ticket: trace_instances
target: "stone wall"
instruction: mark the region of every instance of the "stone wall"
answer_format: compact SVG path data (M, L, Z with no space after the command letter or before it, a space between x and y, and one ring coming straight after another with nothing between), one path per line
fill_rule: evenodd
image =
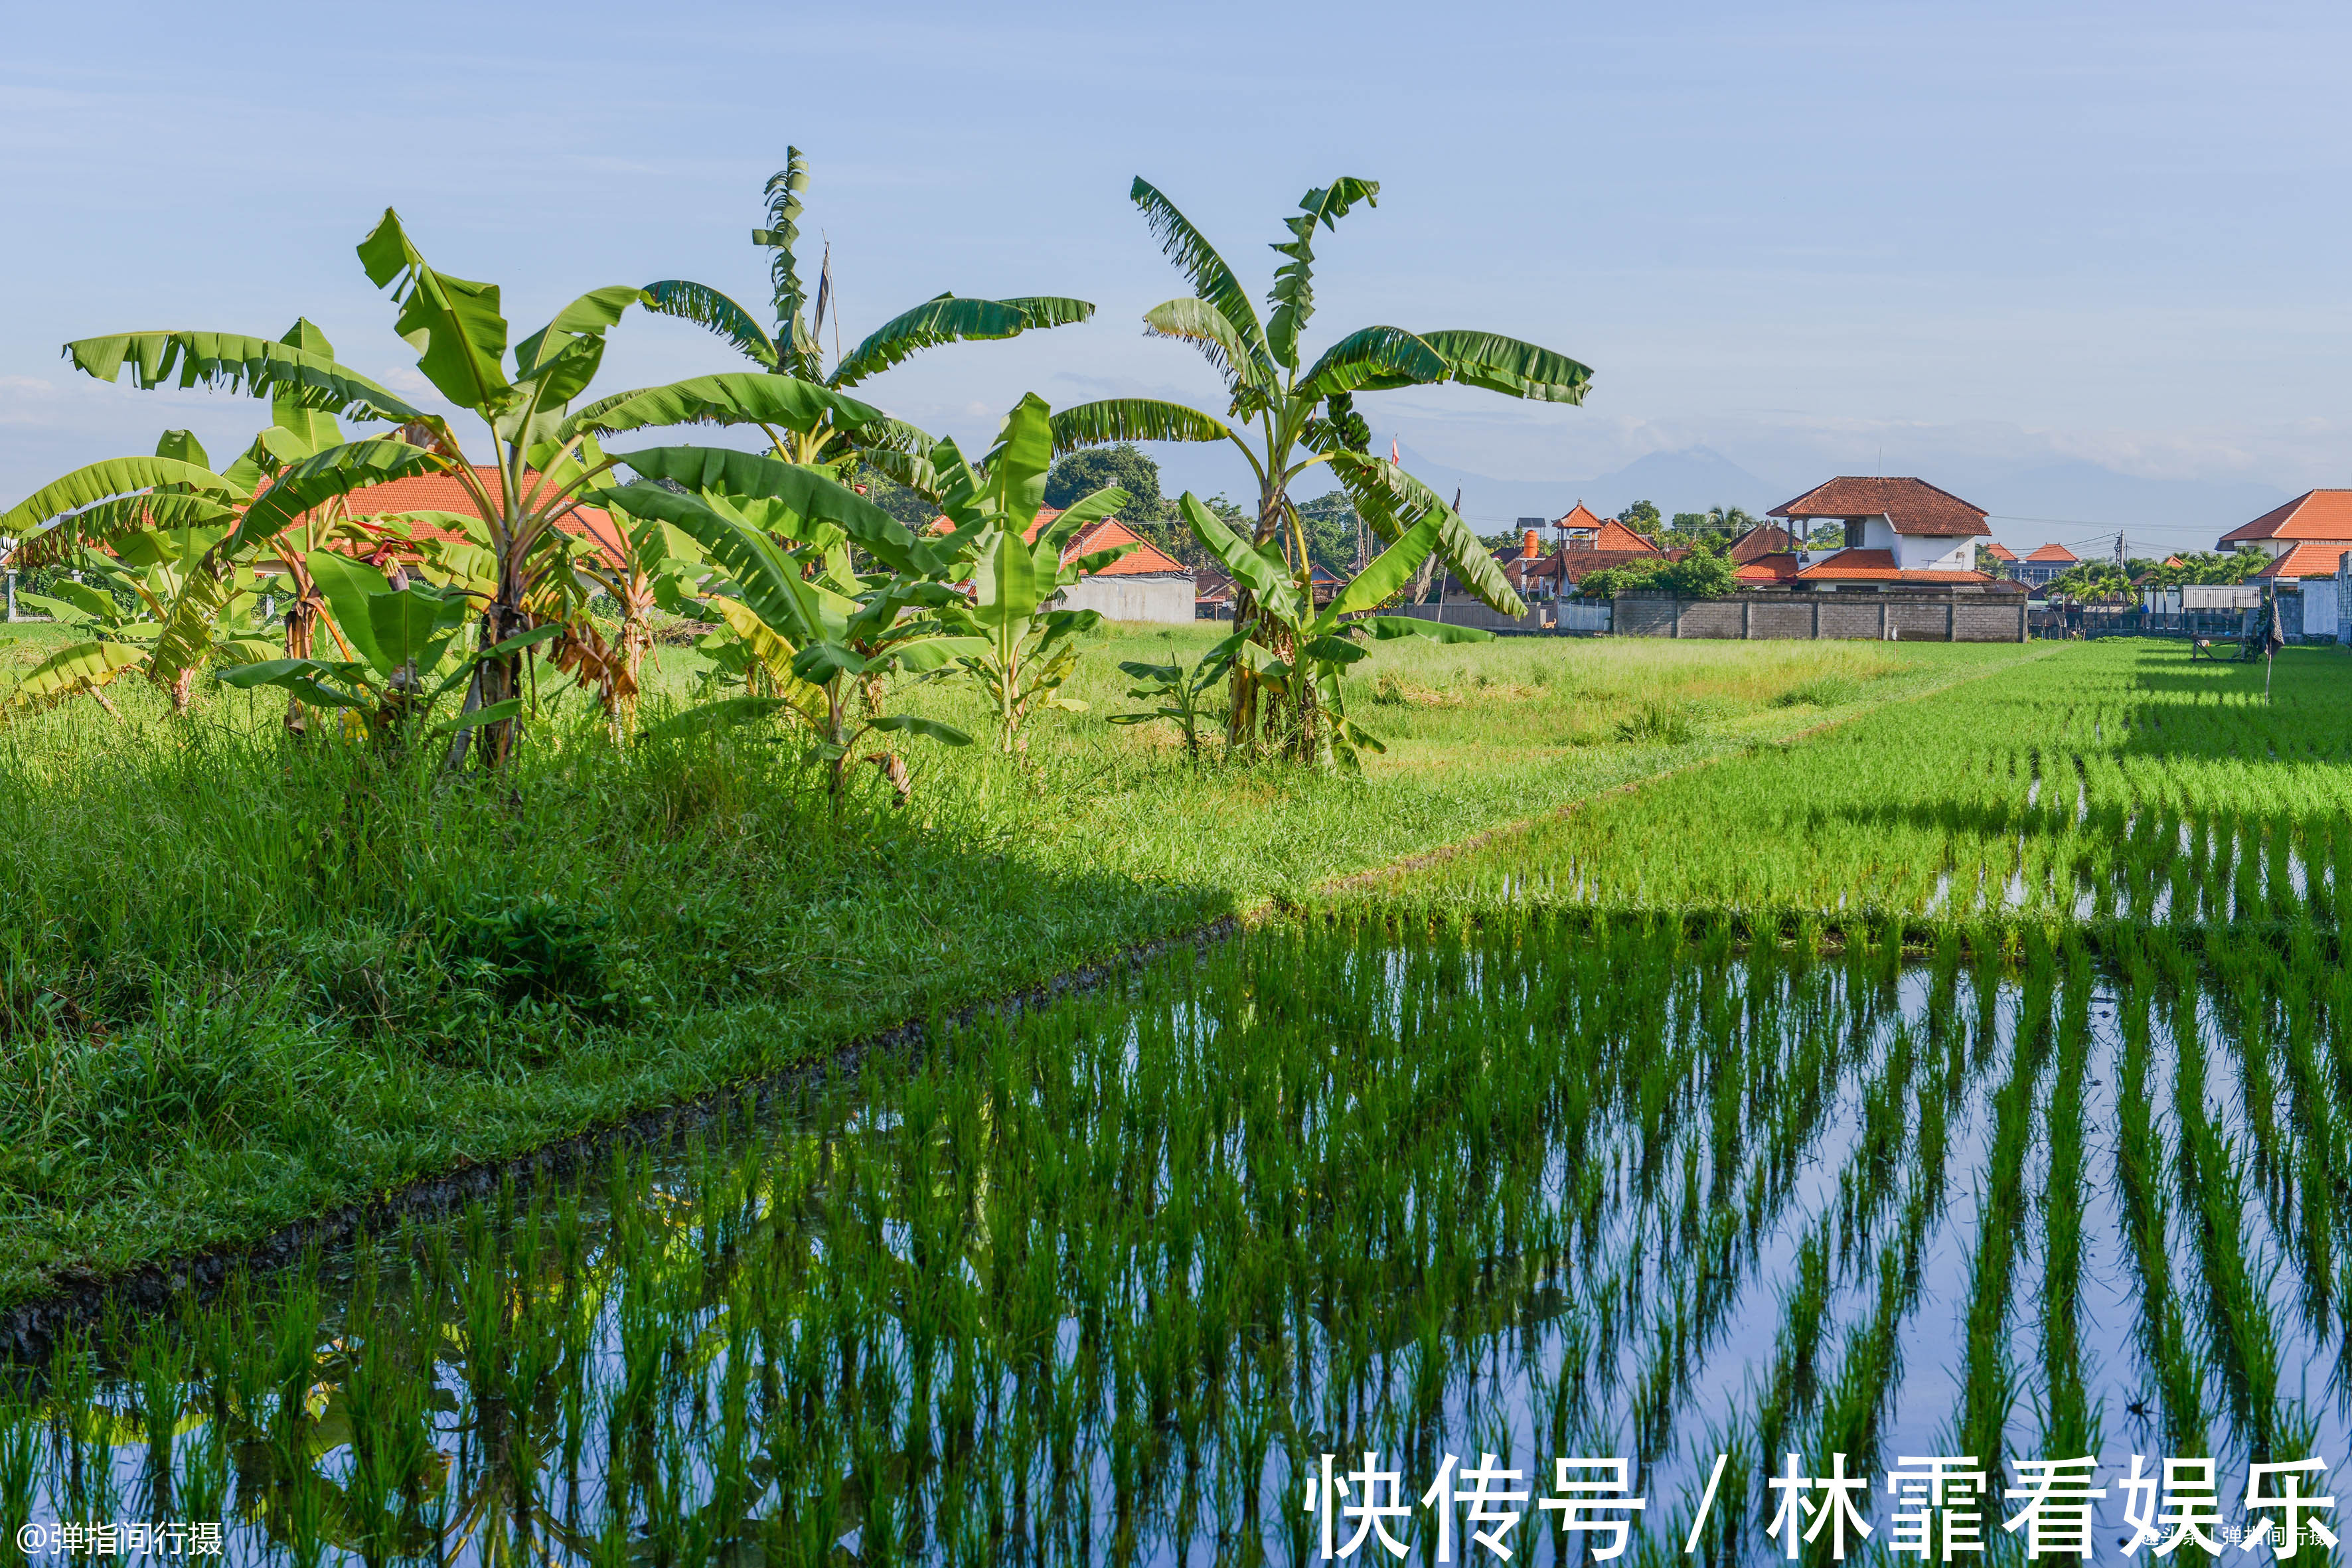
M1712 600L1685 600L1644 594L1621 595L1614 601L1613 630L1622 636L1723 639L1875 639L1979 642L2026 640L2026 602L2024 595L1815 592L1745 595Z

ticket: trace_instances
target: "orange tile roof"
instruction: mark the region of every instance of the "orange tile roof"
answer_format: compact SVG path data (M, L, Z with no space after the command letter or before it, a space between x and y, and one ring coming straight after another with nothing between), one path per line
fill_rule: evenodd
M1769 516L1796 519L1886 517L1897 534L1958 537L1983 534L1987 511L1916 477L1884 478L1841 476L1768 511Z
M1735 574L1738 580L1743 582L1777 582L1789 580L1801 574L1800 557L1793 553L1782 552L1764 554L1738 564Z
M2329 540L2297 543L2283 554L2270 562L2253 574L2257 577L2274 579L2288 578L2331 577L2336 574L2339 561L2352 545L2346 541Z
M1139 575L1192 575L1191 571L1112 517L1082 527L1063 552L1063 562L1132 542L1139 547L1091 575L1107 576ZM1061 515L1061 509L1041 508L1030 527L1024 532L1024 539L1034 543L1040 531Z
M1553 526L1562 530L1598 529L1616 520L1601 518L1591 510L1580 498L1569 512L1558 519Z
M1998 542L1989 542L1985 547L1989 554L1997 561L2013 563L2018 559L2012 551Z
M2047 543L2032 552L2025 558L2028 562L2040 563L2075 563L2080 559L2062 544Z
M2352 489L2313 489L2222 535L2218 544L2225 549L2242 542L2268 539L2342 541L2352 542Z
M1974 570L1945 570L1898 569L1890 550L1855 549L1840 551L1794 574L1801 581L1878 581L1931 584L1995 584L2001 580Z
M444 473L427 473L358 489L341 499L341 514L358 520L409 511L431 510L477 516L479 509L457 476ZM603 508L576 506L558 520L557 527L567 535L593 539L608 563L619 564L624 543L611 516ZM463 540L464 534L431 521L405 523L415 542ZM475 465L475 473L492 494L497 495L501 479L494 466ZM537 471L527 471L524 483L526 496L541 478Z

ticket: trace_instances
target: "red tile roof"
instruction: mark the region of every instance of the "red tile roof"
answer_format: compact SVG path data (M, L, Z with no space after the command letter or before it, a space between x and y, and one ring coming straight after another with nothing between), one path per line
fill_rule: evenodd
M2019 558L2005 546L1994 541L1984 547L1989 554L1995 560L2007 563L2013 563Z
M1139 547L1092 575L1108 576L1138 575L1192 575L1192 571L1111 517L1082 527L1063 551L1063 562L1132 542ZM1041 508L1024 537L1033 543L1040 531L1061 514L1060 509Z
M2226 550L2239 542L2266 539L2352 541L2352 489L2314 489L2221 536L2219 545Z
M1662 553L1655 542L1615 519L1601 519L1592 524L1596 531L1591 542L1571 542L1566 546L1566 553L1577 553L1586 552L1627 552L1654 554Z
M2080 559L2063 545L2053 542L2044 544L2030 553L2025 559L2032 563L2076 563Z
M1959 537L1983 534L1986 511L1918 479L1841 476L1769 511L1769 516L1796 519L1887 517L1897 534Z
M1570 510L1555 522L1554 527L1564 530L1586 530L1598 529L1616 520L1601 518L1593 512L1580 500Z
M1928 584L1997 584L2002 580L1971 570L1904 570L1897 567L1891 551L1868 549L1847 549L1831 555L1795 574L1801 581L1877 581Z
M1628 564L1657 565L1671 558L1648 546L1636 549L1571 548L1559 552L1536 563L1535 577L1560 576L1569 584L1577 584L1594 573Z
M476 503L456 475L432 473L407 477L354 490L329 507L341 506L341 515L358 520L409 511L445 511L470 517L479 515ZM577 506L559 519L557 526L564 534L593 540L608 563L616 564L622 560L622 541L612 518L603 508ZM404 524L415 542L463 540L463 533L428 521ZM499 494L499 472L494 466L475 465L475 474L493 495ZM537 471L527 471L523 486L526 496L541 478ZM328 508L306 515L315 518Z
M2330 577L2336 574L2339 560L2352 546L2345 541L2331 540L2297 543L2282 555L2268 563L2253 574L2257 577L2273 579L2286 578Z
M1729 546L1727 554L1735 563L1753 562L1769 555L1790 552L1798 548L1801 542L1790 530L1775 525L1759 525L1744 531Z

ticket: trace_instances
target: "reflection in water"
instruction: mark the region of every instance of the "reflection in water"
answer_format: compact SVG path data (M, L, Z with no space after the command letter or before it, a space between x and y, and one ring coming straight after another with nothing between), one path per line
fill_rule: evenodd
M1302 1500L1324 1454L1381 1453L1418 1494L1451 1456L1498 1455L1543 1493L1558 1456L1626 1456L1649 1502L1641 1552L1675 1558L1717 1454L1731 1455L1704 1552L1717 1563L1769 1554L1765 1478L1789 1451L1869 1473L1906 1454L2300 1456L2344 1449L2344 1306L2352 1288L2340 1105L2352 1073L2340 975L2309 953L2214 945L2200 960L2159 935L2105 961L2020 938L1935 952L1752 951L1665 924L1528 918L1404 941L1379 925L1265 931L1149 968L1125 988L959 1036L925 1061L869 1059L859 1080L814 1086L770 1124L714 1128L691 1146L402 1233L60 1352L0 1413L0 1517L29 1520L224 1520L229 1560L315 1563L1290 1562L1320 1544ZM1582 1560L1588 1543L1528 1506L1517 1561Z

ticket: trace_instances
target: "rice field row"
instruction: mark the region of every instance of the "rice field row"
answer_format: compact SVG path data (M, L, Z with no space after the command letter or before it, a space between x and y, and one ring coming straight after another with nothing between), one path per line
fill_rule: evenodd
M1416 882L1412 895L1479 903L1503 900L1668 911L1725 910L1784 931L1803 917L1845 924L1898 921L1908 928L2003 920L2198 928L2352 924L2352 658L2335 649L2290 649L2279 658L2267 700L2263 666L2189 661L2185 644L2116 641L2078 645L1914 702L1889 705L1836 731L1679 775L1571 813L1533 833Z
M1382 1454L1421 1490L1451 1456L1495 1455L1545 1492L1556 1456L1620 1455L1650 1507L1634 1535L1642 1562L1677 1559L1717 1455L1729 1458L1701 1553L1715 1565L1774 1558L1766 1478L1790 1451L1870 1473L1907 1454L2049 1455L2341 1456L2352 1426L2352 982L2311 944L2147 931L2093 950L2071 932L1979 943L1948 930L1924 963L1861 940L1834 952L1740 942L1735 922L1521 912L1445 923L1403 945L1384 920L1275 928L1146 968L1118 989L953 1037L923 1059L868 1058L856 1079L812 1084L783 1113L396 1236L163 1320L61 1342L42 1373L0 1398L0 1527L35 1519L220 1518L233 1561L657 1563L1244 1563L1318 1561L1311 1492L1324 1455ZM1584 1561L1588 1545L1530 1504L1510 1542L1518 1562ZM1433 1561L1427 1512L1396 1527Z

